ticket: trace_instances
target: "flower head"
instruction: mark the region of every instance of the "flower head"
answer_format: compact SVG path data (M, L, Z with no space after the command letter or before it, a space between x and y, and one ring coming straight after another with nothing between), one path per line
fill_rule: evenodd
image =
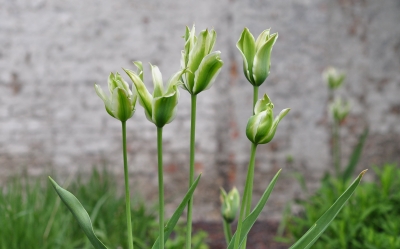
M161 73L158 67L150 64L154 86L154 90L151 95L143 82L143 67L140 61L133 62L138 68L137 73L127 69L124 70L133 82L139 95L139 102L144 108L147 119L152 122L158 127L162 127L166 124L171 122L175 118L179 94L177 87L181 84L180 79L185 70L181 70L174 74L168 81L167 85L164 86Z
M281 120L290 110L289 108L282 110L277 117L273 118L273 110L274 106L267 95L265 94L263 98L257 101L254 110L254 114L248 121L246 129L246 134L249 140L255 144L264 144L270 142L273 138L275 134L278 125Z
M243 58L243 68L245 76L250 83L255 86L259 86L265 81L268 76L270 72L270 60L272 49L278 37L278 33L270 34L270 29L264 30L258 37L256 41L253 36L247 27L243 31L239 40L237 43L237 47L241 53Z
M331 90L334 90L340 87L343 83L345 78L345 74L337 71L336 69L332 67L327 67L323 72L322 76L324 80L328 86Z
M344 121L348 115L350 111L350 106L349 102L345 102L340 98L336 98L334 102L330 105L330 110L334 120L340 123Z
M225 193L227 192L225 190L221 188L221 193L220 198L222 206L221 207L221 213L223 217L226 222L231 223L235 220L237 212L239 208L240 204L240 196L238 191L235 186L229 193Z
M111 96L106 96L101 87L95 84L95 90L97 94L103 101L105 105L106 111L113 117L123 122L129 119L134 114L137 97L137 94L135 89L130 90L129 86L118 73L115 74L111 73L108 79L108 88Z
M183 79L183 88L187 90L190 93L195 95L210 88L218 75L223 65L223 62L220 57L221 52L217 51L211 52L214 46L216 39L216 34L215 30L205 30L201 31L198 37L195 34L195 28L194 25L191 31L187 26L186 31L184 36L185 42L184 50L182 50L181 65L181 69L187 69Z

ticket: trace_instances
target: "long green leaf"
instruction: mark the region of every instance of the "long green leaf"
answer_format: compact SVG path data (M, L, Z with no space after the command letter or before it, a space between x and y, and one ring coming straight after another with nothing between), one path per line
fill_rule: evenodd
M281 170L279 170L271 181L271 182L263 194L258 203L251 213L244 219L240 236L240 246L256 221L259 215L263 209L271 193L280 174ZM234 243L236 235L236 233L235 233L232 238L227 248L228 249L233 249L234 247Z
M78 222L80 226L90 241L93 246L97 249L107 249L107 247L98 239L93 230L92 224L90 218L88 214L79 201L74 195L61 187L50 177L49 178L54 188L61 199L71 212L74 216Z
M344 172L343 173L343 182L345 182L352 177L353 174L357 164L360 158L366 139L368 135L369 131L368 127L366 127L363 132L359 137L357 145L355 146L350 158L349 161L348 165L346 167Z
M363 176L367 170L363 170L355 180L337 200L316 222L296 243L288 249L306 249L310 248L321 235L336 216L351 196L359 184Z
M193 183L184 197L182 201L179 205L170 219L165 226L164 231L164 243L165 243L172 232L183 212L187 205L190 198L192 198L193 193L197 186L201 176L201 174L200 174ZM152 249L156 249L159 248L159 237L158 237L152 247Z

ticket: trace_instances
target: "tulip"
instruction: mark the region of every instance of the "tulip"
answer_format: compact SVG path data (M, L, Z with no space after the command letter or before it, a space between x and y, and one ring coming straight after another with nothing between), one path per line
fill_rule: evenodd
M128 83L125 82L118 72L115 74L111 73L108 79L108 87L110 92L110 96L106 96L101 87L95 84L95 90L97 94L103 101L105 105L106 111L113 117L123 122L129 119L134 114L137 97L137 94L135 89L130 90Z
M221 188L221 192L220 199L222 204L221 209L221 213L223 217L226 222L231 223L235 220L237 212L239 208L240 204L240 196L238 191L235 187L228 193L227 194L225 190Z
M214 46L216 39L216 32L212 29L211 31L205 30L201 31L198 38L195 34L195 28L194 25L191 31L187 26L186 31L184 36L185 42L184 50L182 50L181 67L183 69L187 69L185 76L183 78L183 88L193 95L196 95L205 90L209 89L213 84L223 65L223 62L220 57L221 52L217 51L211 52Z
M168 82L165 88L164 86L161 73L158 67L150 64L154 86L154 90L151 95L143 82L143 68L141 61L134 62L139 71L135 72L127 69L124 69L134 84L139 96L139 102L144 108L147 119L155 124L157 127L162 128L164 125L169 123L175 118L179 94L177 87L181 84L180 79L185 70L177 71L168 81Z
M350 111L350 104L347 102L343 102L341 98L336 98L334 102L330 105L330 110L335 121L337 121L339 124L344 121L345 117L346 118Z
M345 78L345 74L343 73L338 72L335 68L331 67L327 67L323 72L322 76L325 81L330 89L333 90L337 89L338 88L342 85Z
M263 98L257 101L254 110L254 114L249 120L247 124L246 130L246 134L248 138L252 143L256 144L264 144L270 142L273 138L275 134L277 127L279 123L282 119L290 110L289 108L282 110L278 116L274 120L273 115L273 108L274 106L267 95L265 94Z
M270 29L264 30L258 37L256 41L253 36L247 27L243 31L239 40L237 43L237 47L241 53L243 58L243 68L245 76L250 83L255 86L259 86L265 81L268 76L270 72L270 60L272 48L276 41L278 37L278 33L270 34Z

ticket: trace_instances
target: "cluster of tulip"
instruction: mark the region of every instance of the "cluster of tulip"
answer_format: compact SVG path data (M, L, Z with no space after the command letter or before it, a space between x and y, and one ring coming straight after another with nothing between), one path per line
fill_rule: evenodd
M132 90L119 73L111 73L108 79L109 96L107 96L99 86L95 85L96 92L103 101L108 114L121 121L125 182L128 244L130 249L134 248L131 225L126 144L126 121L134 115L137 98L144 109L147 119L156 125L157 131L159 206L159 236L152 248L162 248L187 205L187 225L186 248L191 249L193 194L201 176L194 179L196 108L197 95L211 87L224 64L220 57L221 52L213 50L216 39L216 30L204 30L196 37L194 25L192 29L187 28L184 37L185 42L181 60L181 67L164 85L161 72L157 66L150 65L154 88L153 93L149 92L144 83L143 63L139 61L134 62L138 71L124 70L133 83ZM270 73L271 57L271 51L278 37L277 33L270 34L270 29L263 31L256 40L246 27L240 37L237 46L243 57L243 68L245 77L253 86L253 115L249 118L246 130L246 134L251 143L251 155L242 200L236 187L227 194L222 188L221 193L222 206L221 210L228 249L246 248L246 237L265 205L271 193L279 175L280 171L274 177L254 209L251 209L255 158L256 149L258 145L268 143L273 139L279 123L291 109L283 109L278 116L274 118L273 111L274 106L267 94L258 100L258 88L267 78ZM162 135L163 127L172 121L176 114L179 95L179 86L191 94L191 120L190 153L188 191L166 225L164 216L164 197ZM89 216L80 203L73 195L58 185L55 181L49 178L60 197L74 215L93 246L97 249L108 248L95 236ZM308 248L320 235L354 191L362 177L363 172L343 195L309 232L291 248ZM236 213L240 207L240 213L236 233L232 235L230 224L236 219Z

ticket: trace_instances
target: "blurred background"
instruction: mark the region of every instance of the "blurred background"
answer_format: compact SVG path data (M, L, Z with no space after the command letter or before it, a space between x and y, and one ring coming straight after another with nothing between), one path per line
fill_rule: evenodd
M294 171L303 174L309 188L316 188L325 171L333 171L328 89L321 75L326 66L333 66L347 75L339 94L351 103L351 111L341 126L342 156L346 161L364 128L369 126L369 135L356 171L391 162L400 162L400 0L314 0L264 1L259 0L147 1L126 0L96 1L0 0L0 183L4 183L13 175L23 172L33 177L51 174L61 182L78 174L89 175L93 168L105 168L122 183L123 175L120 123L105 112L103 103L94 91L94 82L106 88L108 74L126 68L135 69L131 61L140 60L145 64L145 83L151 85L149 62L159 66L165 80L179 69L185 26L196 25L197 33L206 28L214 28L218 34L215 50L220 50L225 64L213 87L198 96L196 159L196 173L204 173L195 195L194 220L220 220L219 187L229 189L236 185L242 192L249 156L250 144L245 134L246 123L252 112L252 87L243 76L241 55L235 46L244 27L248 27L255 37L267 28L280 34L272 53L271 74L259 90L260 95L267 92L275 105L275 113L289 106L292 110L279 125L275 138L270 144L259 146L257 153L254 202L256 202L274 174L282 167L282 174L263 214L264 219L279 219L286 202L301 195L299 184L293 177ZM171 213L186 192L189 158L190 95L182 90L176 119L164 128L164 152L167 213ZM130 179L132 192L140 195L150 203L156 203L157 197L156 127L145 118L143 108L137 104L136 113L127 124Z

